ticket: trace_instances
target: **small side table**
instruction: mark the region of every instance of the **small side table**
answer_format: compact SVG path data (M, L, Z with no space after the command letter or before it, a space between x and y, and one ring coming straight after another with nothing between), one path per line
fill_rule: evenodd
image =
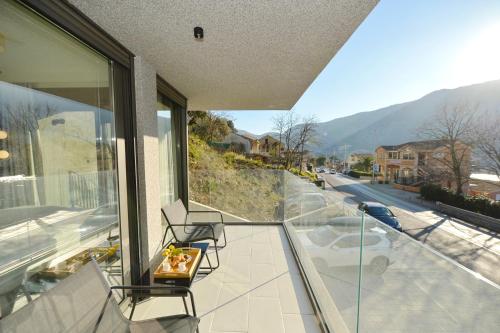
M176 248L185 247L199 248L201 251L201 257L195 267L194 272L190 278L153 278L152 285L163 285L173 287L184 287L190 289L191 285L198 274L206 275L213 271L209 258L206 254L209 247L209 243L172 243ZM183 302L186 314L189 314L186 298L188 296L188 292L184 290L165 290L157 289L155 290L151 290L148 295L140 294L142 295L131 295L132 299L132 309L129 318L131 321L136 306L138 297L152 296L159 297L182 297ZM206 257L210 267L200 267L204 257ZM156 260L157 263L155 267L151 267L149 271L154 272L158 266L162 264L162 260ZM196 313L195 308L194 300L192 300L192 310L193 314ZM172 244L167 244L162 250L169 246ZM199 269L209 269L202 271Z

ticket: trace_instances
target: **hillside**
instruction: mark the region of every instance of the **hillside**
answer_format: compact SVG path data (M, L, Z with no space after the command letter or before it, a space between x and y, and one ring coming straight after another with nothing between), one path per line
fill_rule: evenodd
M430 93L415 101L395 105L369 112L364 112L318 124L318 136L321 140L319 146L310 149L326 154L330 153L337 147L344 144L350 145L349 151L373 151L376 146L402 143L407 141L418 140L418 129L426 122L430 120L445 106L451 107L463 104L478 106L479 115L489 112L495 112L496 116L500 118L500 80L452 89L444 89Z
M240 155L231 152L223 153L216 151L194 135L189 135L189 154L190 200L224 211L249 220L261 222L268 221L275 221L279 219L277 208L282 197L282 171L268 168L259 161L250 160Z

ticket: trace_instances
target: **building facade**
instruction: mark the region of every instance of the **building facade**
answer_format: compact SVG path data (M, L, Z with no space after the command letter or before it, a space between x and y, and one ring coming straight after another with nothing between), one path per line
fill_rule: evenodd
M229 144L228 149L247 154L259 154L259 141L257 138L253 137L248 134L239 133L235 133L231 133L226 136L223 141L224 144Z
M429 140L423 141L408 142L398 145L387 145L377 147L375 151L376 156L375 163L379 165L379 169L381 176L381 180L393 183L399 183L407 185L417 185L423 182L429 182L438 183L445 187L452 188L457 187L456 182L451 171L452 155L448 143L442 140ZM466 179L469 178L471 165L471 151L470 147L460 142L456 142L456 146L455 150L458 156L461 160L462 173ZM467 188L467 182L461 185Z
M277 139L270 135L266 135L259 138L259 154L266 156L273 157L279 157L284 152L284 148L281 142Z

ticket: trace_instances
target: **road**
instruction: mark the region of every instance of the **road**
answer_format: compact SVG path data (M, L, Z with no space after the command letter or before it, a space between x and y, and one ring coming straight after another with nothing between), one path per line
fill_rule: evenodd
M388 206L399 219L405 233L421 242L426 244L439 252L485 278L500 285L500 234L480 229L463 222L452 220L447 216L406 200L402 197L398 197L376 189L377 185L373 186L365 185L360 181L338 174L334 175L324 174L322 176L333 189L343 195L347 204L354 204L363 201L378 201Z

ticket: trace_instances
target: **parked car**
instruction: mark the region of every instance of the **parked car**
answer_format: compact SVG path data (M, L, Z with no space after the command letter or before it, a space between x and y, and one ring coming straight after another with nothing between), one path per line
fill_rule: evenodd
M324 272L333 267L340 267L359 266L360 254L361 235L359 231L341 231L330 225L323 225L308 232L299 234L300 241L307 250L319 272ZM384 273L389 265L393 263L392 254L392 241L387 237L387 233L380 228L375 227L364 232L363 245L362 265L367 267L370 272L376 274L380 274Z
M402 228L400 223L396 217L390 209L384 205L380 203L376 202L370 202L362 202L358 205L358 209L375 218L385 224L401 232L402 232Z
M329 173L332 174L336 174L336 170L335 169L331 169Z

